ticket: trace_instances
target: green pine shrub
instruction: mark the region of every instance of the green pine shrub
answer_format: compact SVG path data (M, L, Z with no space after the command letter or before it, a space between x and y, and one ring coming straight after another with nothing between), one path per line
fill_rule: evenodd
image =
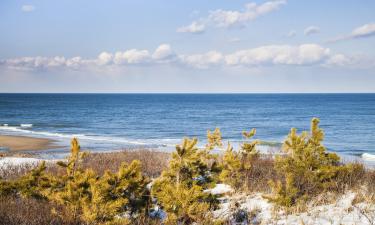
M91 169L82 169L80 163L82 159L86 156L86 153L80 152L80 147L77 139L73 139L72 142L71 154L67 162L58 162L58 165L66 169L66 174L58 177L51 177L51 186L43 192L49 200L65 206L71 211L73 217L77 217L89 223L119 222L126 223L131 220L132 216L137 213L144 213L149 194L146 186L149 180L141 174L141 166L139 161L133 161L130 165L123 163L116 174L106 171L101 177ZM119 217L122 213L126 217Z
M337 179L339 174L352 173L353 169L351 164L344 165L340 163L340 159L337 154L327 152L322 143L324 136L324 132L319 126L319 119L313 118L311 122L311 127L310 132L303 131L299 136L296 129L292 128L290 133L284 143L283 148L285 155L276 156L275 161L275 169L281 178L275 181L270 181L270 185L273 190L273 194L265 197L278 205L288 207L302 204L317 194L326 191L335 189Z
M201 224L211 217L210 211L215 208L218 203L215 196L203 191L206 189L214 186L216 182L215 177L219 170L216 163L211 163L212 156L209 152L218 142L208 142L214 144L210 145L205 149L199 149L196 147L197 139L184 139L182 145L177 145L176 150L172 155L168 168L164 170L160 177L154 181L152 188L152 195L156 197L158 202L167 213L166 224L190 224L195 222Z
M38 167L33 169L28 173L22 176L18 179L12 180L0 180L0 197L4 197L12 195L20 195L23 197L31 197L40 199L45 198L41 192L44 188L49 186L49 181L48 177L45 172L46 168L45 162L42 162Z
M239 190L246 190L249 185L249 182L251 182L251 175L253 162L258 159L259 153L255 146L260 142L257 140L251 140L255 134L257 130L253 129L249 132L243 132L243 136L245 140L238 151L234 151L232 146L228 142L228 146L223 156L222 165L222 171L220 175L220 179L225 183L231 185L234 189Z

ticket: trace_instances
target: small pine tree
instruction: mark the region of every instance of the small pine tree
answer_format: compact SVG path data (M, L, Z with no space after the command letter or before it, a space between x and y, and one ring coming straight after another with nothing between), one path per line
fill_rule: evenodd
M70 155L68 158L68 162L66 163L62 161L57 162L57 165L62 166L60 167L66 168L66 175L69 177L75 176L74 175L76 171L80 171L81 169L79 166L79 162L84 159L87 155L89 153L85 152L81 152L80 150L80 146L77 138L73 138L71 142L71 148Z
M286 155L277 156L275 160L275 168L282 178L276 182L270 181L270 184L273 190L273 196L266 196L269 200L283 206L289 207L298 203L304 202L313 195L320 191L326 190L333 185L333 180L337 174L338 171L344 167L339 165L340 158L334 153L327 153L325 148L322 143L324 136L323 130L319 126L319 119L313 118L311 122L311 128L310 132L303 132L299 135L294 127L283 144L283 150Z
M216 164L209 164L211 156L206 149L201 150L196 147L197 139L184 139L182 145L176 145L176 151L172 153L172 158L170 161L169 166L153 184L152 191L152 195L156 197L159 203L167 213L166 224L189 224L195 222L202 222L202 219L210 217L210 210L217 206L217 202L215 196L205 192L203 190L214 185L213 174L217 172Z
M108 171L100 178L92 179L89 181L90 185L89 189L90 193L88 197L83 199L82 210L84 220L90 222L107 221L128 222L128 218L115 217L123 213L127 213L129 217L144 210L146 205L148 193L146 186L148 181L141 173L140 161L133 161L130 165L122 164L116 175Z
M223 182L230 184L234 188L238 190L242 188L246 189L251 178L250 176L252 167L252 163L259 155L259 154L255 146L260 142L257 140L248 141L255 135L256 131L255 129L250 130L252 131L242 133L245 140L242 144L240 150L235 152L228 142L228 147L224 154L223 158L222 167L223 168L220 177Z
M15 181L15 185L17 188L19 193L24 197L30 197L37 198L41 199L46 197L42 194L43 189L50 186L50 181L49 177L45 174L46 166L45 161L43 161L38 167L34 169L29 173L19 179L19 180Z
M45 190L44 193L48 199L65 206L69 209L73 217L81 219L86 222L91 223L115 222L128 223L129 219L125 217L117 217L125 212L131 217L133 214L143 212L149 195L146 186L149 180L141 174L141 166L139 161L133 161L130 165L122 164L116 175L108 171L102 176L97 175L93 170L89 169L83 170L79 162L85 157L85 153L80 152L80 147L77 139L73 139L72 142L71 154L68 159L67 163L58 161L58 165L66 169L66 174L58 177L51 177L51 187Z
M206 146L207 149L210 150L215 149L213 148L217 147L221 148L223 145L222 141L222 137L221 132L219 128L215 128L215 129L212 133L209 129L207 132L207 142L208 142Z
M3 180L0 180L0 196L16 195L19 194L23 197L28 198L26 197L31 197L40 199L44 198L42 191L44 188L48 187L50 182L48 177L45 172L46 166L44 160L37 168L33 169L28 173L18 179L14 180L7 181Z

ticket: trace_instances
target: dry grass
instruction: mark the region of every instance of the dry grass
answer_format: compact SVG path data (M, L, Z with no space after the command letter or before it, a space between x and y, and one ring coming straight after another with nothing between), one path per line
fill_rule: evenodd
M155 177L159 176L164 169L168 166L168 162L171 154L149 150L133 150L131 151L127 151L104 153L96 153L90 154L86 157L82 163L83 168L90 168L99 174L103 174L107 170L114 172L118 171L118 169L122 163L130 163L134 160L139 160L142 164L142 172L146 175L150 177ZM0 167L0 177L3 179L10 180L18 178L23 175L27 174L31 169L35 168L36 164L22 164L18 165L8 165ZM47 163L47 172L56 175L65 172L54 163Z
M132 151L123 151L119 152L103 153L89 154L88 157L84 159L83 165L84 167L93 169L96 173L102 174L105 170L109 170L113 172L117 171L122 162L129 163L134 160L139 160L142 164L142 172L146 175L150 177L158 177L161 173L168 165L170 154L166 153L149 150L134 150Z
M15 197L7 197L5 198L0 198L0 224L15 225L45 225L49 224L70 225L74 225L83 224L78 221L74 221L64 209L56 206L47 201L32 199L27 199ZM61 218L52 213L53 209L56 210L60 210L64 216L64 218Z
M258 159L253 161L252 164L252 168L250 171L246 176L249 180L247 189L247 192L261 192L268 193L270 190L268 183L271 179L272 180L276 179L278 175L277 174L274 168L274 161L272 157L272 155L261 155Z

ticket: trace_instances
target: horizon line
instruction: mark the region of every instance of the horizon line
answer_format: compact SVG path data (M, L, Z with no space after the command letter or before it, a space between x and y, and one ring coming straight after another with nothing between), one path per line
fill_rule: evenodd
M209 94L261 94L375 94L375 92L0 92L0 94L146 94L144 95L151 94Z

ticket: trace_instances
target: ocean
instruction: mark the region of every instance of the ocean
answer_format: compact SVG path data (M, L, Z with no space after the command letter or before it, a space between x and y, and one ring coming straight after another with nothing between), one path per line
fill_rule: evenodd
M360 156L364 153L375 154L375 94L0 94L0 134L22 135L51 138L57 140L61 147L51 150L51 154L67 151L70 139L74 136L79 138L82 148L94 151L107 151L132 148L142 148L147 147L165 149L171 149L185 137L197 137L202 147L205 143L205 137L208 129L220 128L223 134L224 142L229 141L236 145L242 141L241 132L253 128L257 129L256 138L264 141L263 146L280 146L292 127L296 128L300 131L309 129L311 118L318 117L321 121L321 126L325 132L325 145L329 150L342 154Z

